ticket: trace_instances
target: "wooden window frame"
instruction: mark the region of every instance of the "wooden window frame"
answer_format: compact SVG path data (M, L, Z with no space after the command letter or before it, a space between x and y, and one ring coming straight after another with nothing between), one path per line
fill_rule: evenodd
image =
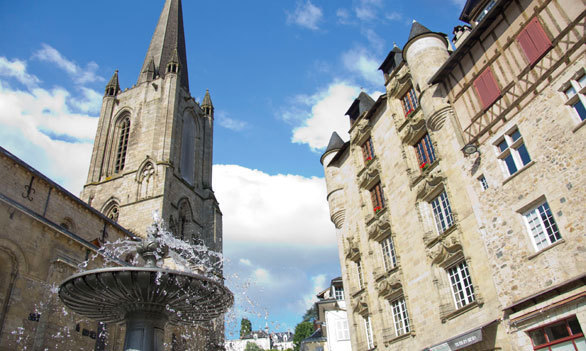
M370 136L361 146L363 157L365 164L367 164L374 159L375 154L372 139Z
M580 333L574 334L569 325L569 321L575 319L580 326L579 321L575 315L573 315L544 325L527 331L526 333L532 341L533 350L551 350L551 347L571 340L575 349L578 350L576 346L575 340L584 337L583 331ZM559 324L564 321L567 329L569 336L551 341L549 341L549 338L545 330L554 325ZM538 331L542 329L544 338L547 342L544 344L535 345L530 333Z
M506 176L511 176L517 173L532 162L531 156L524 142L523 136L517 127L515 127L503 134L494 145L495 145L497 153L497 158L502 162L503 166L507 173ZM508 146L504 149L500 148L502 143L504 143ZM523 155L526 155L527 161L526 163L523 159ZM518 132L518 136L515 140L514 135ZM514 166L514 170L510 167Z
M466 261L462 260L451 266L447 270L449 280L453 298L457 310L458 309L462 308L476 301L476 296L468 265Z
M451 207L446 191L444 190L437 196L430 201L431 206L437 231L441 235L455 224L453 213Z
M403 296L402 296L390 302L393 320L393 323L395 331L395 335L398 337L405 334L409 333L411 330L411 326L408 312L406 302Z
M419 107L419 104L417 96L414 88L410 87L407 91L401 98L401 103L403 108L404 114L406 118Z
M536 251L540 251L554 244L562 239L562 237L552 211L547 201L543 201L523 213L524 220L532 242ZM532 223L536 224L538 226L532 226ZM538 243L535 239L541 240Z
M436 157L434 148L430 137L427 132L414 146L415 148L418 164L421 170L424 171L428 166L432 164L436 161Z
M542 58L545 53L552 47L551 41L545 32L538 18L534 16L521 31L516 39L522 51L531 66L533 65Z
M384 208L385 208L385 203L384 194L381 183L380 181L374 185L370 190L371 199L373 207L373 211L376 213Z

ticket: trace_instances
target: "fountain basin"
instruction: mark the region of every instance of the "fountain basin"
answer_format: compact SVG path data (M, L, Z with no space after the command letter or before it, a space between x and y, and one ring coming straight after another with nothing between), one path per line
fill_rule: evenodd
M156 267L114 267L87 271L71 276L60 285L59 296L63 303L76 313L96 321L108 323L126 322L126 338L124 350L163 350L163 338L166 322L176 325L188 325L208 321L221 315L233 304L233 294L220 283L202 275L165 269Z
M114 267L87 271L71 276L60 285L59 296L63 303L76 313L97 321L109 323L125 321L127 315L137 312L146 312L165 315L171 324L179 325L192 324L210 320L223 314L233 304L233 294L220 283L198 274L170 270L162 268L138 267Z

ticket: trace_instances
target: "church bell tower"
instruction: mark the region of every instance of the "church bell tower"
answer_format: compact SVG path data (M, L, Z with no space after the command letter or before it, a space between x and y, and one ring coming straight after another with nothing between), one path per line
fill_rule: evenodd
M153 220L153 212L157 210L176 236L192 244L203 244L217 252L222 252L222 216L212 188L213 106L207 91L201 105L190 95L181 0L166 0L135 86L122 91L119 85L117 70L106 86L86 184L81 195L82 199L139 236L145 236L147 227Z

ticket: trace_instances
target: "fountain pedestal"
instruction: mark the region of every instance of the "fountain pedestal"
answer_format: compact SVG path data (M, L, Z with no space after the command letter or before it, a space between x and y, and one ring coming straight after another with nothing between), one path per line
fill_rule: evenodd
M126 315L126 332L124 350L127 351L164 351L164 332L167 321L167 316L162 313L142 312L131 312Z

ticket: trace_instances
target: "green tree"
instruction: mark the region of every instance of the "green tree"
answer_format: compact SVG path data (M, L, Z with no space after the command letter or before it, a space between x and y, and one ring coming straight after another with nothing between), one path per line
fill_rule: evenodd
M294 351L299 351L300 349L301 341L302 341L308 337L314 332L312 323L308 321L304 321L296 325L293 338L294 346Z
M256 344L252 342L248 342L245 347L244 351L263 351L263 349L259 346Z
M241 324L240 335L241 338L251 333L252 329L252 325L250 321L246 318L242 318L241 320Z
M315 307L315 305L312 305L305 313L303 316L303 321L312 321L317 319L318 317L317 310Z

